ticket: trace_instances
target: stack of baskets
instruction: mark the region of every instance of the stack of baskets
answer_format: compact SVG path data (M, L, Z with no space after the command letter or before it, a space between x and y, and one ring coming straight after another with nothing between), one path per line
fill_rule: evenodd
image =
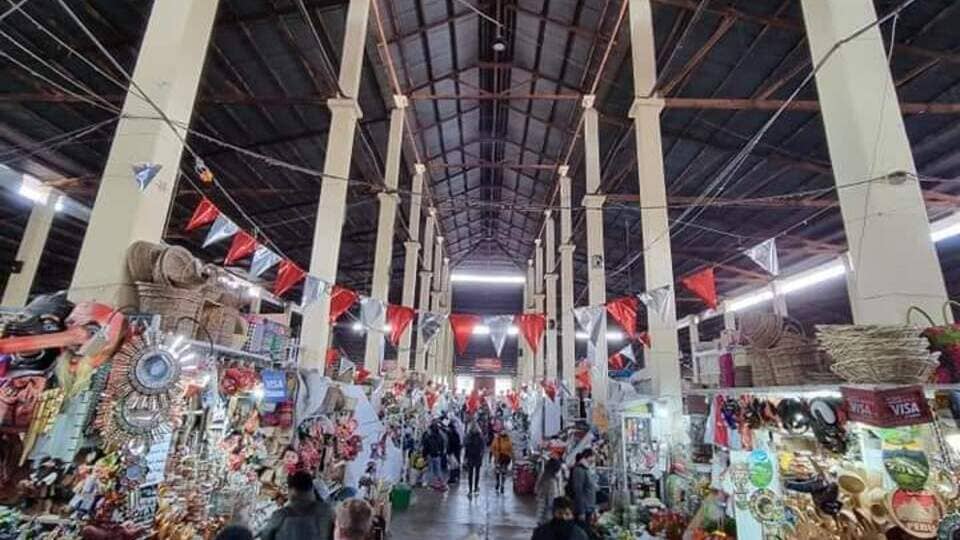
M210 339L216 344L239 349L246 338L247 328L239 309L243 300L239 292L228 290L219 281L219 268L202 265L187 249L177 246L165 246L142 241L133 243L127 251L127 264L130 275L136 284L141 312L161 315L160 329L167 332L183 333L193 338Z
M748 352L754 386L779 386L813 384L837 382L837 377L828 370L827 362L819 350L816 342L806 337L801 326L795 321L772 314L759 314L741 320L741 333L749 343Z
M928 382L938 365L938 353L931 353L928 349L929 344L917 328L906 325L818 325L817 330L821 349L833 359L831 370L847 382L862 384L903 384Z

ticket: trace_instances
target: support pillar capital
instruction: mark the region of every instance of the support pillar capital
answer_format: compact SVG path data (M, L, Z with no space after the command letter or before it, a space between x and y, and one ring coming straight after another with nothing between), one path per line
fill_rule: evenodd
M575 251L576 247L574 244L570 243L564 243L559 246L558 249L561 253L571 253L571 254Z
M379 192L377 196L381 204L390 202L395 205L399 203L399 196L395 193Z
M634 100L628 114L629 117L635 119L646 113L652 113L659 115L662 111L665 105L665 102L663 98L658 96L652 97L645 97L637 96Z
M331 98L326 101L327 106L334 115L341 112L351 112L354 119L359 119L363 117L363 113L358 101L358 100L351 98Z
M585 208L590 209L600 209L602 208L606 198L606 195L600 194L588 194L583 197L582 203Z
M409 102L408 98L406 96L398 94L394 94L393 97L394 104L397 109L404 109L408 106Z
M559 279L559 275L556 273L548 273L544 275L544 280L548 283L554 283Z
M404 245L407 252L412 252L416 253L420 248L420 243L417 241L404 241Z
M421 271L419 274L423 280L427 280L432 279L433 273L434 272L428 271Z
M426 166L422 163L415 163L414 166L414 170L415 174L420 175L421 175L425 174L426 170Z
M558 173L560 177L567 177L569 172L569 165L561 165L559 166L558 167Z
M533 295L534 296L534 300L537 304L538 306L542 304L545 300L545 294L541 293L538 293Z
M584 109L593 109L594 107L596 96L592 94L587 94L582 97L581 103Z
M544 214L546 219L550 219L552 216L552 209L548 209L544 211Z

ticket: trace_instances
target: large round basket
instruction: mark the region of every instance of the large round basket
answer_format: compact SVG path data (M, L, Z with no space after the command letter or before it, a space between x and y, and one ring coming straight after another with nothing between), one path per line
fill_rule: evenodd
M190 337L195 337L196 327L196 322L190 319L199 320L203 299L193 290L161 285L153 283L136 282L141 312L159 315L161 316L161 330L169 332L185 333Z
M821 325L817 327L819 346L834 361L830 369L847 382L861 384L898 384L927 382L937 367L937 353L929 353L927 340L919 335L919 330L908 325Z
M136 241L128 247L126 255L126 260L128 271L132 280L135 282L141 281L148 282L153 280L153 276L154 268L158 260L165 250L165 246L145 241Z
M200 262L185 248L178 246L171 246L164 250L161 256L157 259L153 271L153 281L158 284L173 286L183 288L197 288L205 284L206 278L203 274Z

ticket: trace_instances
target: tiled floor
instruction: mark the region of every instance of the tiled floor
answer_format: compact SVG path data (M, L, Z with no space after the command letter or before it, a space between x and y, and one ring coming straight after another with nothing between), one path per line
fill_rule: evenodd
M518 497L513 494L511 482L502 496L494 492L492 477L486 469L482 476L483 488L479 497L467 498L467 483L451 486L449 491L440 493L428 488L416 488L411 506L407 511L393 513L390 537L395 540L464 540L473 532L482 540L529 540L536 523L536 503L533 497Z

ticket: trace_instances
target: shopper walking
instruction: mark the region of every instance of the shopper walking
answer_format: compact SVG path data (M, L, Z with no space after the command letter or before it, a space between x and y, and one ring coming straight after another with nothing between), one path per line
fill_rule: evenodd
M584 524L590 523L596 510L597 479L593 467L595 460L594 451L589 448L584 450L577 455L576 462L571 474L571 491L575 514L578 521Z
M462 440L460 434L452 421L447 428L447 438L448 442L447 451L447 460L449 476L448 484L454 484L458 483L460 478L460 471L462 456Z
M472 496L479 493L480 471L486 448L485 440L478 426L474 423L470 427L465 441L464 463L468 477L468 485L469 489L468 496Z
M552 506L555 499L563 495L561 488L561 474L562 465L561 461L555 458L550 458L545 464L542 472L536 484L536 493L538 505L537 513L538 519L538 524L543 525L553 518L553 510Z
M430 483L435 489L442 490L446 490L446 483L443 476L443 459L446 453L445 442L440 430L439 424L433 423L423 438L422 445L424 454L428 461L429 472L431 478Z
M500 494L504 493L506 481L506 477L509 473L509 468L513 458L513 450L512 441L505 431L499 431L496 435L491 446L491 456L495 469L496 489Z
M373 511L370 505L363 499L350 499L343 502L337 509L334 536L334 540L366 540L370 538L373 525Z
M537 527L533 533L532 540L590 540L587 534L574 520L574 512L572 502L566 497L557 497L551 503L553 510L551 520Z
M287 482L289 494L287 505L273 513L267 524L259 533L259 538L266 540L330 540L333 526L333 511L329 505L316 497L312 476L306 472L300 471L289 476Z

